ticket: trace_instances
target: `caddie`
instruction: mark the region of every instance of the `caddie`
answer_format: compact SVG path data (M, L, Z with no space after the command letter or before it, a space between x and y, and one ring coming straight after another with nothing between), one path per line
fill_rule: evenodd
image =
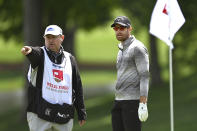
M73 127L74 110L76 109L80 126L84 125L86 121L86 111L84 103L82 84L77 64L75 58L69 53L65 51L61 45L64 39L64 36L60 27L56 25L50 25L46 27L44 35L45 45L41 47L37 47L25 46L21 49L21 53L27 57L30 62L30 66L28 74L29 85L28 88L28 98L27 115L27 119L30 131L71 131Z

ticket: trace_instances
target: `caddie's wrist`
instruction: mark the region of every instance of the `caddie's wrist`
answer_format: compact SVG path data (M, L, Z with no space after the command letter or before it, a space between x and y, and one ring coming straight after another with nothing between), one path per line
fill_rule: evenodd
M26 55L28 55L32 52L32 48L30 47L29 47Z

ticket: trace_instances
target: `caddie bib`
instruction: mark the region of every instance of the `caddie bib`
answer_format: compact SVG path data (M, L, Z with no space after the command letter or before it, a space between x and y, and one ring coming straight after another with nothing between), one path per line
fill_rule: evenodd
M43 46L42 48L44 52L44 69L43 76L42 93L42 97L47 101L50 103L54 104L58 104L62 105L63 103L72 104L72 68L69 53L68 53L64 51L64 56L61 64L56 64L52 62L49 58L47 53Z

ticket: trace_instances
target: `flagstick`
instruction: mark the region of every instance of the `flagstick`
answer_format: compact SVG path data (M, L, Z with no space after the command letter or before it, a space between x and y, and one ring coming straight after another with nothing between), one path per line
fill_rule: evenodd
M173 46L172 41L175 34L184 23L185 21L185 19L178 4L177 0L157 0L156 4L153 11L151 18L150 27L150 33L162 40L169 46L169 70L170 96L170 111L171 131L174 131L174 120L173 101L173 80L172 61L172 50Z
M172 61L172 50L170 46L169 49L169 61L170 75L170 113L171 127L171 131L174 131L174 118L173 103L173 76Z
M171 0L168 0L169 4L169 12L168 10L169 16L169 41L171 42L171 46L169 48L169 61L170 77L170 115L171 127L171 131L174 131L174 118L173 103L173 74L172 59L172 48L173 50L172 45L173 45L172 43L172 39L170 33L171 35L171 28L170 28L172 16L171 18Z

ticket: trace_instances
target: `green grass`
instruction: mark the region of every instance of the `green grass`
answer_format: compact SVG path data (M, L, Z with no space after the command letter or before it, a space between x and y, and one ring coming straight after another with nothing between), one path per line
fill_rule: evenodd
M77 120L75 118L75 121L73 131L102 131L110 131L111 129L111 121L110 112L112 107L113 99L113 95L108 94L110 95L105 95L97 97L91 98L92 99L87 99L85 102L87 110L87 113L88 117L87 122L85 126L81 128L78 124Z
M4 41L1 37L0 39L0 63L18 63L22 62L24 58L20 52L20 50L23 45L20 43L14 43L16 42L12 40Z
M89 32L88 32L81 30L78 31L76 37L76 52L77 58L79 61L86 62L107 62L111 63L116 61L116 57L118 49L117 46L118 42L115 38L115 35L113 31L110 27L110 25L106 26L110 28L103 27L101 28L97 28ZM1 39L0 40L0 63L8 63L12 64L16 63L20 63L24 60L24 56L21 55L20 50L23 45L21 43L19 44L15 43L12 40L5 43L6 42ZM98 84L109 84L115 81L116 77L116 73L111 71L81 71L81 78L84 86L89 85ZM0 76L0 84L1 82L0 89L2 91L6 91L13 90L21 88L24 84L24 77L22 73L22 71L1 71Z
M28 131L28 128L27 123L24 119L23 117L22 119L22 114L20 113L22 113L19 108L12 108L10 109L9 109L6 111L2 113L0 113L0 130L3 131Z
M197 77L197 76L193 76L195 77L190 77L189 79L185 79L181 81L175 81L174 88L174 122L175 122L174 126L175 130L179 131L183 131L187 130L191 131L195 131L197 126L196 126L195 122L196 116L194 115L196 111L197 107L196 103L194 104L197 98L197 91L195 81ZM150 89L149 98L149 111L150 115L149 116L149 120L145 123L144 124L144 130L149 131L166 131L170 130L170 109L169 90L169 86L167 85L156 89Z
M17 71L13 70L15 71L1 71L0 74L0 91L5 91L16 90L22 88L22 87L24 84L24 78L26 77L23 77L23 72L21 71Z
M80 62L102 62L111 63L116 61L116 57L118 49L117 46L118 42L115 38L114 31L110 27L110 23L105 26L96 28L90 31L79 30L76 35L76 43L75 48L77 60ZM174 82L174 94L175 128L176 131L183 131L187 130L192 131L196 131L196 111L197 107L196 100L197 99L196 76L183 80ZM170 125L169 88L168 84L157 88L150 87L149 100L148 106L149 112L149 117L147 122L143 123L143 131L170 131ZM73 131L111 131L111 119L110 112L112 105L113 98L113 94L109 94L90 98L85 100L88 116L87 122L84 127L80 128L76 120L75 119L74 127ZM11 108L0 114L0 131L28 131L27 123L21 120L21 110L17 107L15 108ZM23 62L24 58L20 52L20 50L24 43L16 43L14 40L4 41L0 38L0 63L19 63ZM96 85L109 84L114 82L116 78L116 73L112 71L81 71L81 77L84 87L90 87L86 85ZM0 70L0 91L5 91L16 90L22 88L24 81L24 77L22 71L4 71ZM162 69L162 74L162 79L168 80L168 58L168 53L167 46L163 42L159 41L158 46L159 59ZM135 36L144 43L149 49L149 42L147 38L148 32L147 30L143 30L138 32ZM117 11L121 14L123 12ZM134 30L135 33L135 27Z
M93 30L89 31L79 30L76 34L76 36L75 41L76 39L75 48L76 56L79 61L86 62L104 62L111 63L116 61L116 55L117 57L118 48L117 46L120 42L116 40L115 35L115 34L112 28L110 28L110 23L105 26L96 28ZM11 40L6 42L1 39L3 38L0 38L0 63L18 63L23 61L24 60L24 56L20 53L20 50L23 45L23 43L15 43L15 41ZM138 38L148 46L147 37L147 32L148 31L144 30L140 32L139 32L136 37Z
M84 30L79 30L76 35L76 52L77 58L79 61L86 62L100 62L115 63L118 49L117 46L118 42L115 38L115 35L113 31L110 27L110 25L107 25L108 28L104 27L95 29L89 32L83 31ZM16 63L20 63L24 60L24 56L20 53L20 50L23 45L20 43L18 44L11 40L5 43L6 42L1 39L0 40L0 63L8 63L12 64ZM107 84L112 83L115 79L117 74L111 71L85 71L87 72L82 71L81 74L83 85L90 85L99 83L100 84ZM18 89L22 87L24 83L22 71L1 71L0 74L0 84L1 82L0 89L2 91L6 91Z
M97 61L106 62L115 62L118 49L118 47L117 46L119 42L115 39L115 35L113 31L110 27L110 25L107 25L107 27L100 27L93 30L89 32L87 32L83 30L79 30L76 35L76 44L75 46L76 56L79 61L88 62L99 62ZM7 42L3 41L0 37L0 63L16 63L21 62L24 60L24 56L20 53L20 50L23 45L22 43L15 43L15 41L11 40Z
M116 59L118 48L117 46L119 42L115 39L115 35L114 31L110 28L110 25L105 26L107 27L100 27L88 32L83 30L79 30L76 35L76 47L75 49L77 57L79 60L80 61L84 61L99 62L97 61L106 62L111 62L109 63L116 61Z
M192 131L196 131L196 112L197 106L196 102L197 96L196 80L197 76L195 76L188 79L185 79L181 81L176 81L174 85L174 125L176 131L185 131L187 130ZM164 85L159 88L155 87L150 88L148 105L149 115L147 122L143 123L143 127L142 131L170 131L170 118L169 89L169 85ZM113 105L114 94L110 94L106 95L102 95L85 99L85 103L87 110L88 118L86 124L82 127L79 126L76 117L75 118L74 126L73 131L112 131L111 124L111 116L110 112ZM20 116L21 111L17 108L13 108L0 115L0 130L5 131L10 131L14 130L19 131L27 131L27 123L19 121L21 117Z
M114 82L115 82L116 78L116 72L110 71L82 71L81 74L81 78L84 85L96 85L98 84L103 85L110 84Z
M112 71L82 71L81 73L81 77L84 88L89 87L91 87L91 85L98 85L96 84L103 85L110 84L114 82L115 82L116 78L116 73ZM24 79L23 72L21 71L1 71L0 76L0 91L9 91L13 90L22 89L24 84Z

